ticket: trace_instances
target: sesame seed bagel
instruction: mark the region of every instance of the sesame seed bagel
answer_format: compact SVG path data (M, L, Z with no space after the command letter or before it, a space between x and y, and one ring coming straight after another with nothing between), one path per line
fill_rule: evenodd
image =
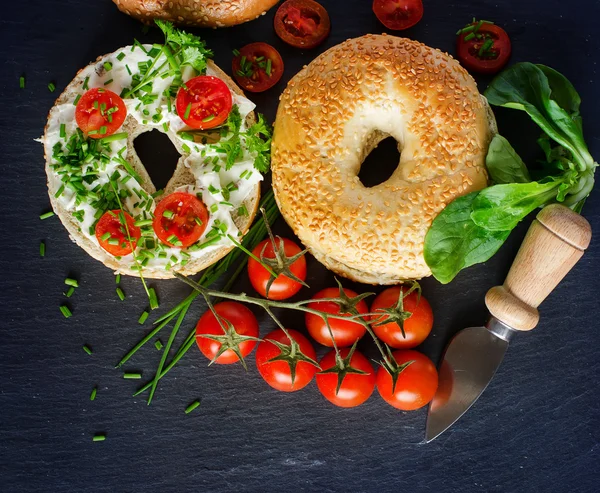
M266 13L279 0L112 0L121 11L145 23L151 23L156 19L170 21L179 25L205 27L227 27L243 23L254 19Z
M434 218L451 200L487 186L485 158L491 137L496 131L494 118L484 97L480 95L472 77L449 55L411 40L385 35L367 35L335 46L318 57L293 78L282 95L275 122L272 150L273 186L277 202L284 218L311 253L330 270L355 281L374 284L395 284L410 279L418 279L432 274L423 257L424 238ZM368 189L357 178L363 159L387 136L396 138L401 155L398 167L387 181Z

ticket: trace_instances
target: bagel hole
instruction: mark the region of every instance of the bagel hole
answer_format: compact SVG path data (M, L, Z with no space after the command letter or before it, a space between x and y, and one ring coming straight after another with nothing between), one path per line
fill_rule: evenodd
M174 172L180 157L179 153L167 135L157 130L152 130L142 134L135 138L134 143L134 147L137 154L147 171L153 183L157 190L164 189Z
M401 154L399 148L399 144L394 137L388 136L375 145L371 151L362 162L358 177L362 184L367 188L374 187L388 180L399 166L400 158Z

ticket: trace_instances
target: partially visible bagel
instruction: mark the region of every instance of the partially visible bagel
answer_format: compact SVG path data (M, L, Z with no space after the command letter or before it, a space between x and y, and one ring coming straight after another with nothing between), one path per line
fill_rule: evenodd
M291 80L281 97L275 123L272 150L272 172L275 197L284 218L311 253L328 268L355 281L374 284L396 284L408 279L417 279L432 274L423 257L424 238L432 221L445 206L457 197L486 187L485 157L495 126L494 118L484 97L480 95L473 79L451 56L412 40L385 35L367 35L333 47L314 60ZM358 176L363 160L378 143L389 135L396 139L401 153L399 166L387 181L370 188L364 187Z
M95 239L82 233L80 224L55 196L59 183L53 175L52 162L53 151L48 138L50 122L64 106L73 107L73 102L79 93L86 92L82 88L87 77L94 73L101 74L104 70L105 63L109 58L113 60L124 48L113 53L102 56L80 71L57 99L49 114L43 140L46 162L45 168L48 179L48 190L53 209L70 234L71 239L93 257L120 274L140 276L131 260L119 259L106 252ZM127 161L142 179L141 187L149 194L157 192L144 166L137 155L133 143L136 137L145 132L156 129L166 134L181 155L173 175L164 189L165 196L182 186L195 184L195 177L184 164L187 153L182 142L171 128L166 132L160 127L141 124L129 113L118 132L127 132ZM207 251L199 258L190 260L185 266L178 265L176 269L167 270L163 267L144 267L142 272L144 277L153 278L173 278L173 270L186 275L192 275L211 265L232 250L234 245L230 243ZM246 216L239 215L237 210L232 211L232 219L241 234L246 234L256 214L260 198L260 183L257 183L243 203L248 212ZM212 61L208 60L208 71L223 80L232 92L241 96L245 95L231 78L216 66ZM250 112L246 119L246 125L252 125L255 121L254 112Z
M254 19L264 14L280 0L112 0L121 11L145 23L153 23L155 19L159 19L172 22L179 25L205 27L227 27L237 25Z

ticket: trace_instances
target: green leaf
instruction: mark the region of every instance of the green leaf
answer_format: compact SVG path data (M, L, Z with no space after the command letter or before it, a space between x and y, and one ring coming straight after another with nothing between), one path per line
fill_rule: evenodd
M491 231L502 231L511 230L528 214L538 207L542 206L556 198L562 180L551 180L544 183L533 182L496 185L482 190L473 201L471 217L476 225Z
M583 137L580 124L562 107L565 106L571 110L578 108L578 101L568 104L565 100L571 91L571 86L564 85L564 81L558 73L549 69L543 70L534 64L525 62L517 64L504 71L494 79L486 91L485 95L490 104L523 110L539 125L549 137L572 152L574 158L581 171L594 166L594 162L588 150ZM551 98L553 87L556 92L556 99ZM551 74L552 88L546 73Z
M494 255L509 235L510 231L490 231L475 224L471 218L472 204L479 192L473 192L451 202L434 220L425 238L424 257L426 262L436 279L445 284L451 281L462 269L477 263L484 262Z
M496 133L490 144L486 158L486 166L492 179L496 184L517 183L527 183L531 181L527 168L522 160L506 139L500 135Z
M581 99L571 82L559 72L547 66L538 63L537 66L547 77L551 92L551 98L555 100L560 107L566 111L579 126L581 131L581 117L579 111Z

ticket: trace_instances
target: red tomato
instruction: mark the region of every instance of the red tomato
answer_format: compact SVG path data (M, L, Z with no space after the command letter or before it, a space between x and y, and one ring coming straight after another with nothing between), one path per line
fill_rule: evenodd
M95 235L101 247L110 254L116 256L124 256L132 253L136 249L137 241L141 236L141 232L139 228L135 226L133 218L127 212L123 212L127 225L127 229L123 225L120 216L121 210L112 210L104 213L96 225L95 230ZM132 242L128 241L130 235ZM128 229L129 235L126 234Z
M258 337L259 333L259 326L256 318L250 309L240 303L229 301L225 301L214 305L214 309L220 318L229 321L233 326L237 334L243 336ZM196 341L201 352L211 361L214 359L222 345L222 343L216 340L204 337L204 335L211 335L227 337L221 325L211 310L207 310L201 317L198 322L196 329ZM239 358L232 349L226 349L215 361L215 363L222 364L230 364L238 362ZM246 340L240 342L238 347L242 356L245 357L253 350L256 344L256 340Z
M457 40L457 54L459 59L463 66L469 70L476 72L490 74L498 72L507 62L511 53L511 45L509 36L502 28L490 23L482 23L478 21L466 27L473 25L474 29L469 31L461 30Z
M276 33L283 41L292 46L298 48L313 48L322 43L329 33L331 29L330 19L328 14L324 7L315 1L311 0L286 0L278 9L275 15L274 21L274 25Z
M270 286L268 296L266 292L267 283L271 277L269 273L261 264L251 257L248 260L248 272L251 284L260 295L273 300L281 300L289 298L298 292L301 288L302 284L280 273ZM272 243L270 239L266 239L257 245L252 253L259 258L263 257L269 259L275 259L275 254ZM291 257L303 251L292 241L285 238L276 237L275 242L278 249L282 241L286 257ZM303 281L306 279L306 261L303 255L289 266L290 272Z
M256 42L245 46L237 52L232 61L232 69L234 77L240 86L246 90L252 92L262 92L274 86L281 78L283 74L284 66L283 61L278 51L269 44L261 42Z
M120 96L109 90L101 88L93 88L84 93L77 103L76 108L75 116L77 124L84 133L91 138L97 139L108 136L115 133L122 125L127 115L127 109L123 100Z
M158 204L154 212L153 228L155 233L162 242L170 246L182 247L182 248L190 246L198 240L206 228L208 220L208 212L203 202L194 195L183 192L175 192L162 199Z
M363 371L369 374L346 373L339 389L336 394L338 382L338 373L317 373L316 378L316 382L320 392L326 399L335 405L341 407L355 407L365 402L371 395L375 387L376 377L372 366L366 357L355 350L349 362L352 368ZM326 370L335 366L336 362L335 351L330 351L324 356L320 362L321 369ZM345 359L348 355L351 349L349 348L344 348L340 350L340 356Z
M372 8L377 17L388 29L395 30L402 30L410 28L419 22L423 15L423 5L422 0L374 0Z
M268 361L282 355L282 351L276 345L269 341L269 339L286 345L290 345L290 340L280 328L266 335L263 341L259 343L255 356L258 371L264 380L272 387L281 391L290 392L299 390L306 386L313 378L317 370L315 366L305 361L297 361L294 383L292 384L290 365L287 361ZM300 333L294 330L287 329L293 339L298 344L301 351L304 355L314 360L316 359L316 354L309 340Z
M422 343L428 336L433 326L433 315L430 304L422 295L419 299L418 293L414 291L403 298L403 311L412 313L409 317L404 320L404 326L405 338L399 326L396 322L391 322L381 325L375 325L378 316L371 316L371 326L377 337L390 346L396 348L402 348L407 349L415 347ZM387 289L382 292L375 298L371 307L371 312L374 313L390 307L395 307L398 301L400 293L400 287L393 287ZM406 292L407 288L402 288Z
M392 391L393 383L392 378L385 368L379 367L376 378L378 391L383 399L392 406L405 411L415 410L428 404L434 397L438 384L438 375L435 366L431 360L421 353L413 350L399 350L392 353L396 362L400 365L412 361L398 376L396 386Z
M366 331L366 327L357 322L334 318L329 318L329 322L333 336L338 347L343 347L350 346L364 335ZM323 318L319 315L306 313L305 320L307 328L311 336L319 343L326 346L333 347L333 342L327 326ZM316 301L321 298L334 298L339 297L340 293L337 287L324 289L312 297L315 302L308 303L308 307L332 314L340 314L340 307L336 303L331 301L323 302ZM361 300L356 307L359 314L368 313L368 308L365 301ZM345 295L351 298L356 297L357 293L349 289L344 288Z
M232 107L232 97L231 92L226 84L221 79L211 76L198 76L187 81L178 91L176 102L176 109L179 116L188 126L198 129L207 129L215 127L226 121Z

